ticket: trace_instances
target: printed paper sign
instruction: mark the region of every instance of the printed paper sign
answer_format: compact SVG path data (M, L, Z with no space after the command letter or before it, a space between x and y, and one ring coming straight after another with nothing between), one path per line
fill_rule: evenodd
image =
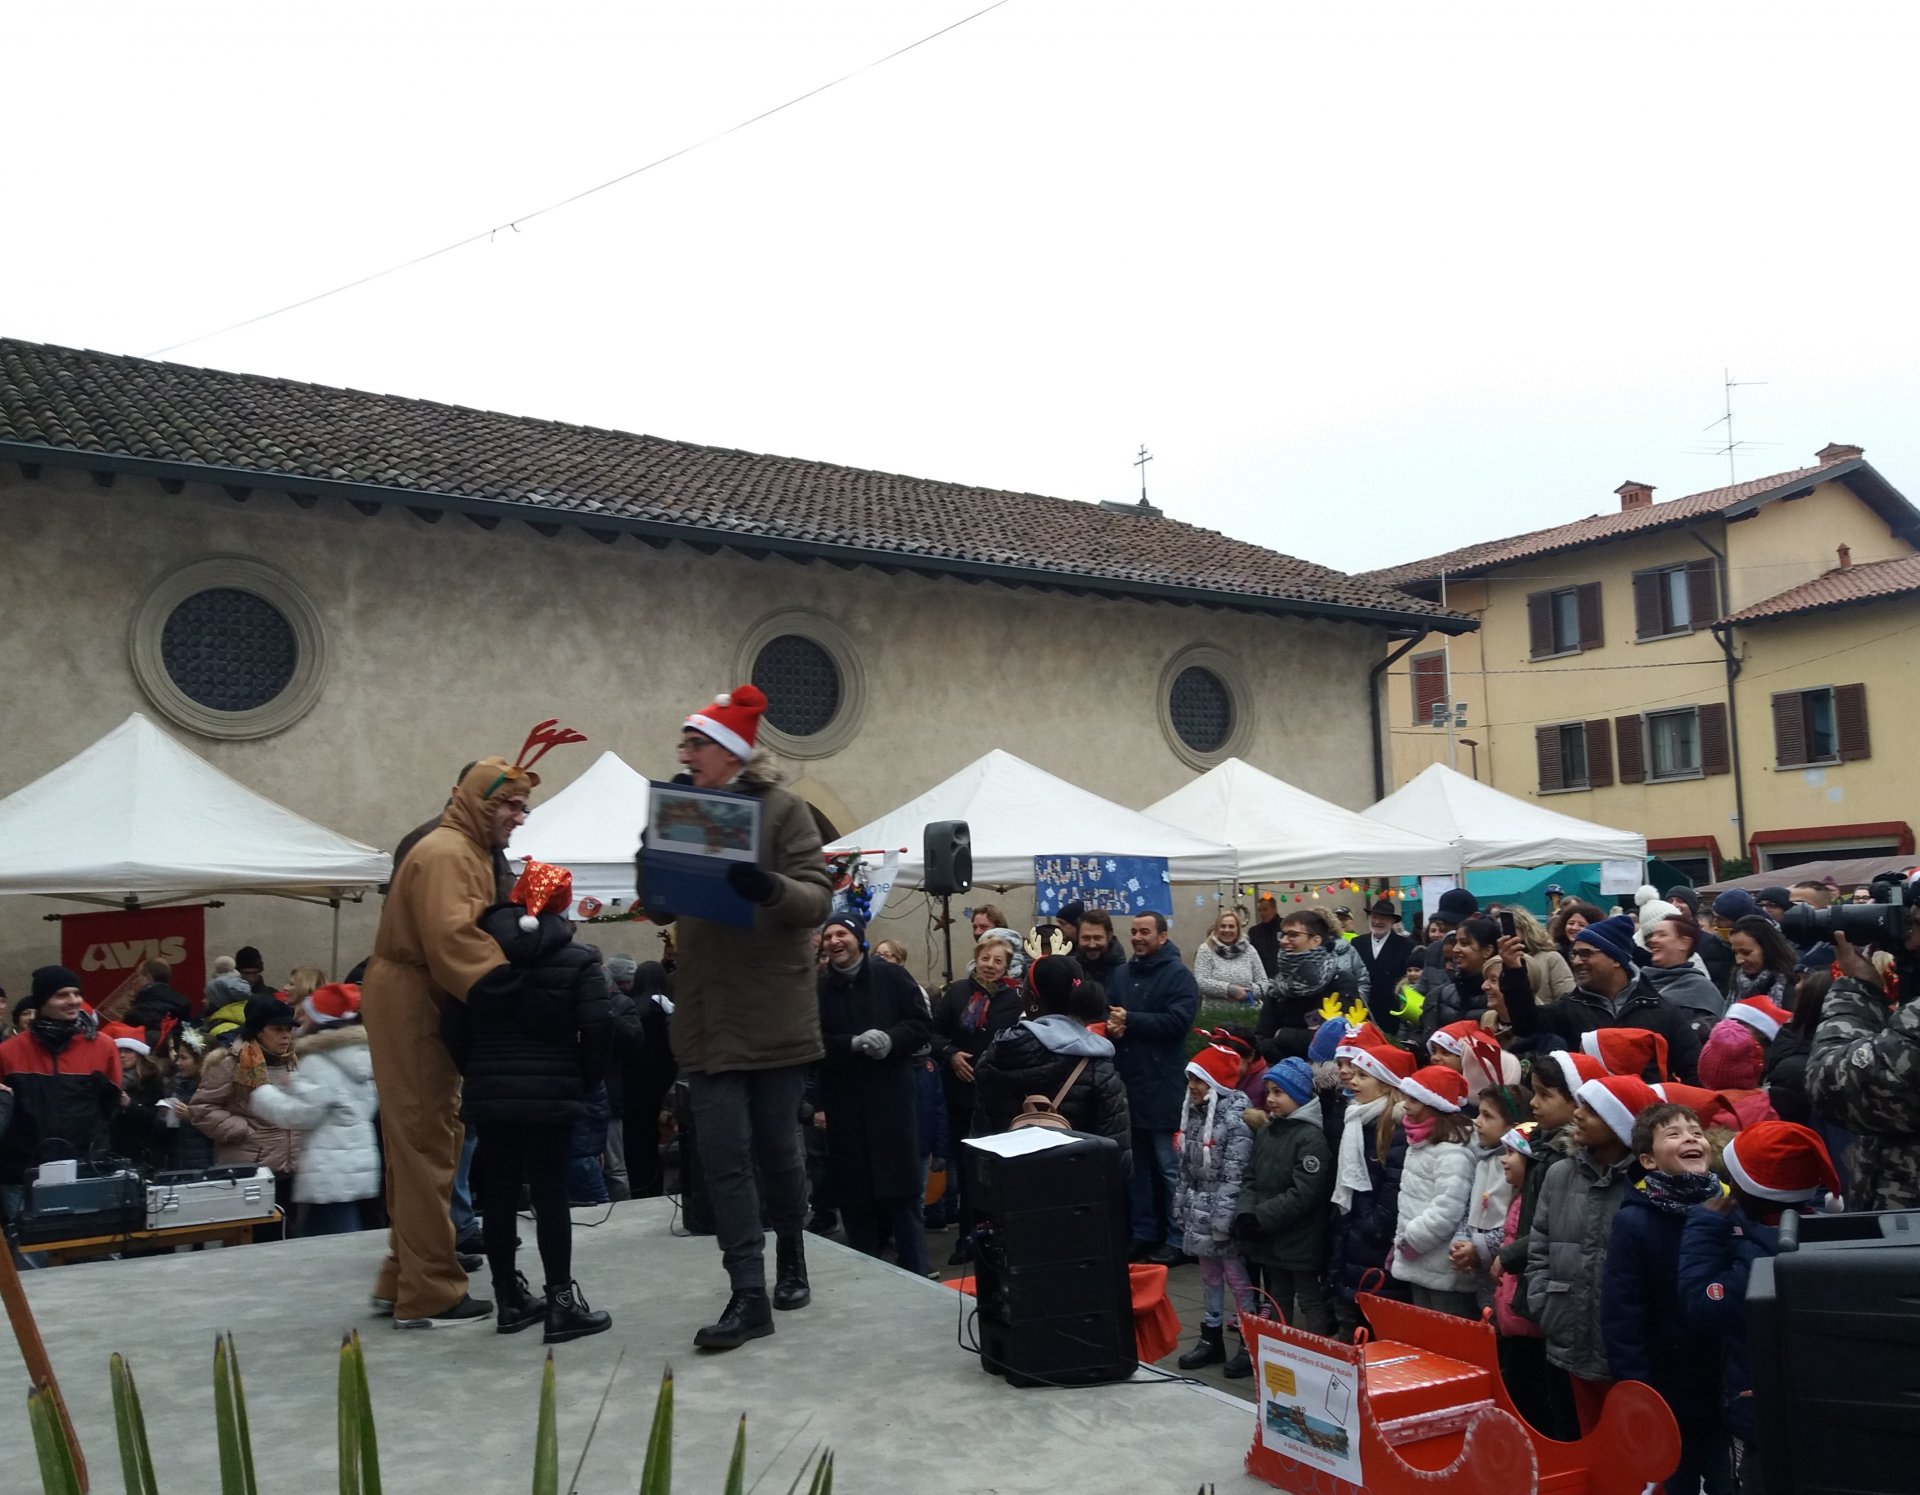
M1356 1486L1364 1486L1360 1457L1360 1422L1356 1389L1358 1370L1348 1361L1318 1353L1290 1342L1263 1337L1258 1340L1260 1397L1257 1428L1263 1447L1303 1465L1324 1471Z
M1605 859L1600 862L1600 892L1604 895L1633 894L1644 881L1644 865L1639 859L1627 858L1623 859Z
M1424 920L1433 918L1441 896L1459 886L1459 879L1451 876L1421 876L1420 881L1420 894Z
M1049 919L1068 903L1079 901L1088 909L1102 909L1123 921L1143 912L1156 912L1172 917L1172 892L1165 858L1092 855L1039 856L1034 859L1036 912L1041 919Z

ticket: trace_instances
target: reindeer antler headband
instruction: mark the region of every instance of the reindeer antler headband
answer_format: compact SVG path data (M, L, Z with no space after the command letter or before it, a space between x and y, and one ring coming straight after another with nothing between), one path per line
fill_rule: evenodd
M560 727L557 718L549 718L535 725L530 731L513 764L490 784L481 797L485 801L504 784L517 779L525 779L529 787L536 787L540 781L539 776L531 772L533 765L554 747L587 742L586 736L570 728Z

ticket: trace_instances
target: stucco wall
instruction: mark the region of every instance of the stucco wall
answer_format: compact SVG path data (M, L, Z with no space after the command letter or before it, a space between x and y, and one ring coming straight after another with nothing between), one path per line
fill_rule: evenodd
M1847 543L1855 564L1911 554L1911 547L1893 535L1884 519L1880 518L1841 483L1826 482L1804 497L1772 503L1728 527L1731 611L1737 611L1821 575L1837 565L1836 546Z
M217 487L191 485L177 497L132 477L103 490L84 475L48 467L37 481L0 471L0 593L7 605L0 740L0 794L12 793L141 710L242 783L353 838L386 847L440 804L451 775L467 757L516 749L531 722L556 714L589 735L591 748L556 752L542 766L551 793L610 747L643 772L670 774L679 721L734 679L738 639L755 621L781 608L809 607L845 629L868 674L865 724L842 752L794 768L856 823L872 818L997 746L1133 807L1156 800L1192 776L1160 729L1156 696L1165 661L1189 644L1213 644L1241 662L1255 701L1250 762L1355 809L1373 798L1365 674L1381 652L1381 633L1358 626L1088 598L670 547L601 543L572 530L547 539L511 520L488 532L455 514L431 524L396 506L369 517L331 498L306 511L266 489L237 504ZM256 557L297 578L321 612L331 659L320 705L280 735L238 744L196 737L162 719L137 686L128 660L128 624L146 588L178 566L216 554ZM326 963L328 914L268 899L238 897L208 916L211 951L259 943L274 977L299 962ZM0 981L17 991L27 969L58 953L43 899L0 900ZM377 916L373 903L345 914L344 962L365 951ZM651 937L608 941L651 955Z

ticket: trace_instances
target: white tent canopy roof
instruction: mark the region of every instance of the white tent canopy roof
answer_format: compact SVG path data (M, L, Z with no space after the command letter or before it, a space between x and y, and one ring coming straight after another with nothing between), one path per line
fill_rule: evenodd
M1249 881L1312 880L1340 876L1373 877L1452 873L1458 871L1458 853L1449 844L1360 815L1313 795L1236 758L1230 758L1144 810L1147 815L1185 831L1233 846L1238 854L1238 878Z
M536 797L528 821L515 832L507 855L516 862L528 857L570 870L576 899L590 895L605 903L632 901L635 888L634 858L646 820L649 797L648 780L611 750L604 752L584 773L544 802Z
M1578 819L1504 793L1436 762L1403 787L1363 812L1369 819L1451 842L1460 854L1462 870L1646 857L1645 836Z
M897 886L916 887L922 882L924 826L931 821L966 820L970 829L975 883L994 886L1031 885L1035 856L1084 855L1164 857L1173 880L1204 881L1234 878L1237 860L1232 849L1113 803L997 748L906 804L837 840L830 851L907 849L901 858Z
M121 897L132 895L154 902L188 893L257 892L331 894L385 882L392 858L303 818L236 782L137 713L64 764L0 802L0 893Z

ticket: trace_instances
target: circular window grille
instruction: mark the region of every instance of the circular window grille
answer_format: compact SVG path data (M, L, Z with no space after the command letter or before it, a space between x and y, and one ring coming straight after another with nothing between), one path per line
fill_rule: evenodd
M1232 732L1234 716L1231 696L1224 682L1210 670L1196 665L1183 669L1172 683L1169 698L1169 713L1173 727L1186 746L1198 753L1216 753L1226 744Z
M831 653L813 639L797 634L782 634L768 641L756 656L751 673L752 683L768 697L766 720L780 731L796 738L814 736L826 729L840 712L842 697L841 673Z
M253 711L278 698L292 682L300 656L293 626L273 604L256 594L236 588L215 588L197 592L180 602L167 617L161 633L161 660L169 678L187 697L208 709L225 712Z

